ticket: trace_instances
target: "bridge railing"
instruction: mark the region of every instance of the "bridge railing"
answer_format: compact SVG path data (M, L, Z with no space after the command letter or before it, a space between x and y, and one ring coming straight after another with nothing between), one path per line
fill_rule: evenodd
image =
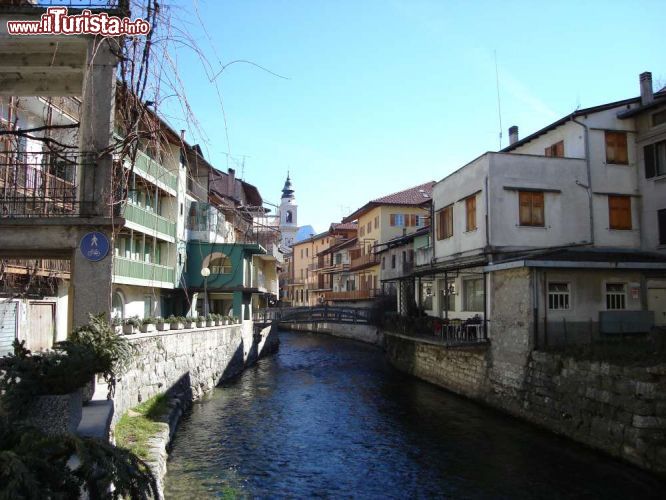
M260 322L267 322L271 321L280 322L300 323L319 322L350 323L367 324L372 322L373 318L373 311L369 308L339 307L323 305L322 306L306 307L287 307L262 309L253 313L253 320Z

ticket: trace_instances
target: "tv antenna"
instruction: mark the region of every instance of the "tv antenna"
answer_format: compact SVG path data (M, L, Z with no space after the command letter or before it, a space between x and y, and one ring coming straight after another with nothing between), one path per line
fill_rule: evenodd
M496 79L497 101L498 110L499 126L499 149L502 150L502 133L503 129L502 125L501 104L499 83L499 79L497 57L497 52L498 51L494 50L494 56Z

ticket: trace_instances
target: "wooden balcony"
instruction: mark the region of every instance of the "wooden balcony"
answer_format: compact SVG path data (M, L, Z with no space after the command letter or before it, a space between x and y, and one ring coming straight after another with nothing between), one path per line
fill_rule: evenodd
M363 248L357 247L349 250L349 255L350 253L351 262L349 266L349 270L356 270L377 265L380 263L379 256L373 253L365 253Z
M10 259L2 261L2 265L6 273L42 276L52 276L66 279L70 279L71 266L69 260L57 259Z
M323 293L324 300L331 301L345 301L368 300L374 299L376 297L380 294L380 290L374 289L363 289L365 290L342 291L335 292L333 291Z

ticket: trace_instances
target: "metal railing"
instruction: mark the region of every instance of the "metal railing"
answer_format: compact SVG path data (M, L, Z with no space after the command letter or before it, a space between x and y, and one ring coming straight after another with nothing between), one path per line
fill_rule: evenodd
M363 253L363 248L356 248L349 251L351 260L349 268L351 270L367 267L373 266L379 264L380 260L378 255L373 253Z
M252 317L256 321L266 322L270 321L296 323L323 322L367 324L372 322L373 314L372 309L367 308L343 307L326 306L302 307L274 308L263 309L255 312Z
M174 283L175 279L175 269L172 267L156 264L128 259L116 256L114 259L114 268L113 272L114 276L153 281L153 282Z
M474 318L466 320L443 320L435 327L439 329L439 337L448 345L458 345L484 343L488 341L487 332L487 321L479 318Z
M76 180L78 167L94 168L93 164L80 163L81 154L60 154L5 151L0 153L0 217L8 218L78 216L82 213L82 204L87 203L92 205L92 201L84 202L78 199Z
M147 229L146 233L156 231L174 238L176 234L176 224L161 216L131 203L126 203L124 209L123 214L126 220L137 224Z
M47 276L56 275L60 275L65 278L69 276L71 269L70 261L62 259L8 259L0 262L0 267L5 271L11 273L16 273L33 274Z

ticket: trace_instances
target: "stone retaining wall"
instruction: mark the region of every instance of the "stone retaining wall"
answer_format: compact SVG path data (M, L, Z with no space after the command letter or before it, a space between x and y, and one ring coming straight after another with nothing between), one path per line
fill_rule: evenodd
M501 352L489 346L447 347L438 342L412 338L387 332L385 336L385 346L388 359L398 369L462 395L469 397L573 439L666 477L666 364L646 367L622 367L604 363L581 361L555 354L535 351L528 355L522 377L518 378L512 373L509 381L499 375L498 365L502 366Z
M129 409L157 394L169 391L185 392L192 399L196 399L213 388L222 380L238 373L254 362L263 354L274 351L278 345L277 331L268 326L255 333L252 321L244 321L242 324L131 335L127 337L136 349L136 354L129 368L118 382L114 399L113 425Z
M341 323L323 322L315 323L282 323L281 326L286 329L294 331L302 331L319 333L323 333L343 338L346 338L377 345L383 345L383 333L376 326L365 324Z

